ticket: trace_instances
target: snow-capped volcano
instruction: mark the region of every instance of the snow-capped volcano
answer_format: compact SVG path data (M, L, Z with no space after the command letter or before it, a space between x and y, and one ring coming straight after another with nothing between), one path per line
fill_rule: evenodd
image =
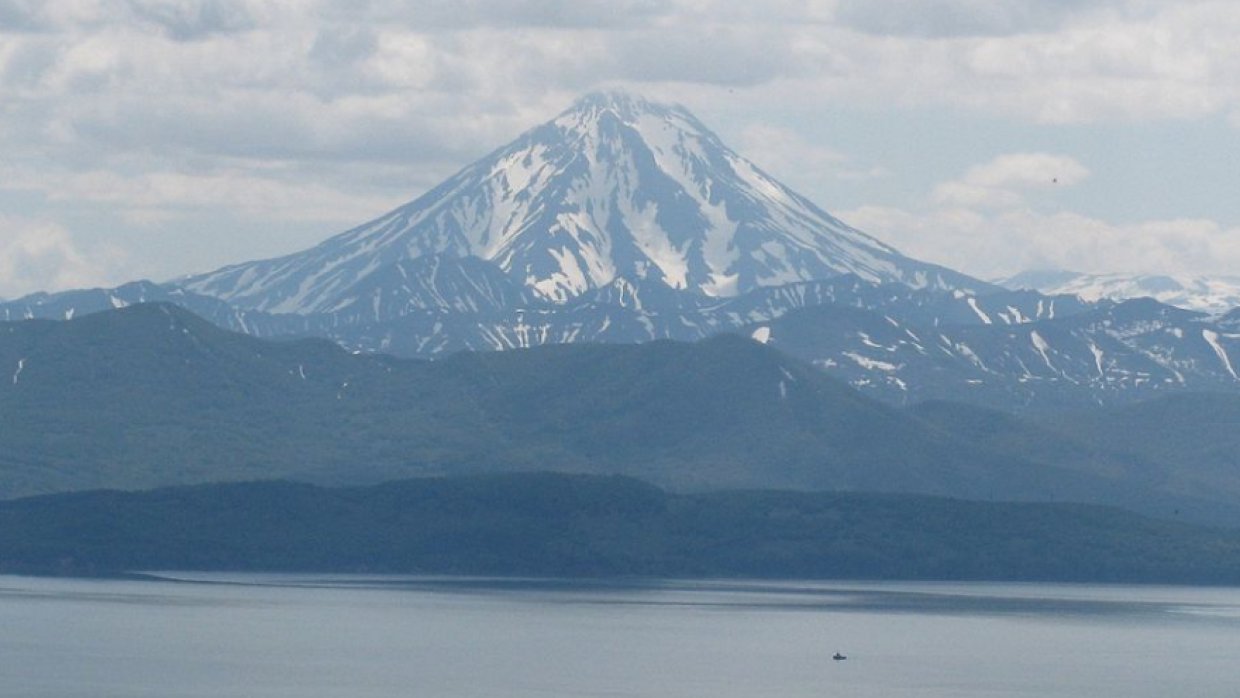
M622 279L661 284L710 297L734 296L758 288L852 273L870 281L898 281L914 287L985 287L983 283L947 269L909 259L883 243L839 221L732 151L683 107L662 105L619 93L594 93L580 100L568 110L470 166L412 202L305 251L280 258L241 264L182 280L184 288L250 309L295 313L330 312L358 301L357 292L369 277L404 260L429 256L475 258L490 262L535 297L559 303Z

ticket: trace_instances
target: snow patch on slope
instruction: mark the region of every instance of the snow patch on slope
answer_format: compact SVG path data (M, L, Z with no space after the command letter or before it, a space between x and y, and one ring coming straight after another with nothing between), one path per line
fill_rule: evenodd
M1219 334L1209 329L1202 329L1202 336L1216 354L1226 370L1233 379L1240 380L1235 371L1225 349L1219 341Z

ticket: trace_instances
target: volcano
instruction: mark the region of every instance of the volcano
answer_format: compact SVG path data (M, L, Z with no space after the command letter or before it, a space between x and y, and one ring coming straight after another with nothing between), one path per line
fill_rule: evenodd
M621 280L645 287L664 287L709 298L733 297L757 289L851 273L873 283L898 282L916 288L978 289L986 284L956 272L905 257L893 248L835 218L728 147L683 106L659 104L620 92L589 94L560 115L469 166L410 203L304 251L278 258L244 263L181 280L179 286L248 309L279 313L330 313L357 303L361 289L374 293L375 279L390 278L400 285L409 259L482 260L533 300L561 304ZM435 263L418 266L469 275L456 265ZM481 272L479 281L493 288L496 274Z

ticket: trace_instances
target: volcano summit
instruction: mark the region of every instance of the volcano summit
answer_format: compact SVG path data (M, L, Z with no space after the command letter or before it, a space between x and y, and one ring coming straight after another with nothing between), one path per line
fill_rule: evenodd
M622 279L644 286L654 284L711 298L733 297L756 289L852 273L870 282L898 282L917 288L975 288L984 285L959 273L911 259L828 214L733 151L683 107L658 104L621 93L594 93L579 100L570 109L468 167L414 201L307 250L280 258L239 264L181 281L184 288L251 310L297 314L334 312L355 302L360 291L375 292L372 281L402 262L426 257L477 258L489 263L534 299L561 304Z

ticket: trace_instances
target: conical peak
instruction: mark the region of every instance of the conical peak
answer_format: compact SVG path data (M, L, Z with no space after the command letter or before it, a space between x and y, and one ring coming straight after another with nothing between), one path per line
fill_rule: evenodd
M733 152L683 107L658 103L620 91L588 93L552 121L538 126L408 204L298 254L228 268L188 280L188 289L244 303L245 307L277 312L323 312L352 302L371 274L403 259L437 255L483 259L539 298L562 302L605 286L621 276L713 297L734 296L758 288L853 273L872 281L908 281L919 287L936 283L944 271L902 257L894 250L831 217Z
M603 90L589 93L576 100L568 111L573 112L596 113L604 111L611 111L623 116L654 111L669 111L673 106L659 104L651 101L642 96L633 94L622 90Z
M555 133L554 138L562 138L581 151L603 148L608 150L629 148L637 141L645 143L648 149L658 143L670 144L679 141L701 144L693 149L731 153L717 136L681 105L656 102L623 91L592 92L579 99L551 122L534 131L543 134Z
M610 117L626 125L635 126L645 118L653 118L665 121L679 122L682 128L693 131L706 132L705 127L682 105L655 102L621 90L609 90L590 93L580 98L554 121L557 125L575 130L585 127L595 127L600 122Z

